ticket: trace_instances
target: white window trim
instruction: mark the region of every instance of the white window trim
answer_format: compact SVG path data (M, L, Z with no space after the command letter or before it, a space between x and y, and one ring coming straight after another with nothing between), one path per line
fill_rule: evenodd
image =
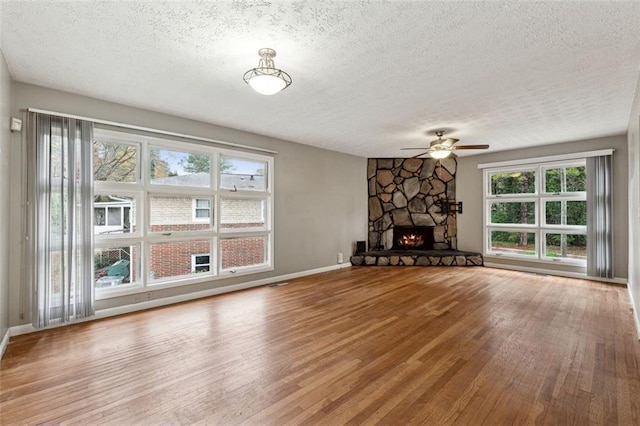
M213 202L212 197L194 197L192 200L192 220L196 222L205 222L203 223L211 222L213 207ZM196 203L200 200L205 200L209 201L209 207L205 208L206 207L198 207ZM197 210L208 210L209 213L207 217L197 217Z
M544 170L561 168L569 166L586 166L586 159L584 155L576 157L572 154L564 156L542 157L529 160L518 160L510 162L490 163L478 165L478 169L483 169L483 255L487 257L494 257L509 258L531 262L552 263L560 263L570 265L586 266L586 260L566 258L558 258L546 256L546 234L586 234L587 227L580 225L546 225L545 201L586 201L586 192L545 193ZM510 171L518 172L531 171L536 172L534 193L516 194L492 195L490 178L491 174L508 172ZM535 201L535 224L497 224L491 223L491 202L526 202ZM525 255L514 253L504 253L492 251L490 237L491 231L519 232L535 233L536 256ZM594 156L612 152L614 150L600 150L582 154L594 154L589 156ZM557 159L556 161L542 162L541 159ZM498 167L488 167L495 164ZM520 163L524 167L517 167Z
M200 253L196 254L192 254L191 257L191 270L192 272L196 272L196 267L205 265L209 267L209 273L211 270L211 253ZM209 257L209 263L203 264L197 264L196 261L198 257L202 257L205 256Z
M542 163L552 163L570 160L585 160L586 158L599 156L612 155L615 149L604 149L600 150L583 152L558 155L525 159L509 160L499 162L485 163L481 163L477 165L477 169L499 168L517 166L535 166Z
M138 265L138 282L131 285L97 289L96 296L97 300L120 296L140 293L151 290L176 287L227 278L231 275L245 275L274 270L273 245L273 220L274 161L273 157L259 154L249 153L183 141L173 141L140 135L96 128L96 137L110 142L134 145L138 151L138 177L136 182L121 183L100 181L94 182L94 189L96 194L134 195L136 232L124 234L117 234L96 238L96 245L121 246L139 244ZM148 197L152 195L167 196L174 195L183 188L169 185L151 184L148 169L148 153L153 147L199 154L210 155L212 164L210 187L206 188L189 187L188 196L195 198L206 198L211 200L210 217L211 228L205 231L191 232L172 232L165 235L160 232L150 232L149 224L150 218ZM224 237L264 235L268 241L265 250L267 263L235 268L234 272L221 270L219 247L220 226L214 218L219 217L219 199L222 194L227 197L250 198L257 198L266 200L264 229L246 228L234 229L232 233L224 232ZM149 246L154 243L171 241L200 240L210 240L210 272L153 280L149 278L150 264ZM217 165L221 156L242 160L263 162L267 169L265 190L236 192L220 189Z

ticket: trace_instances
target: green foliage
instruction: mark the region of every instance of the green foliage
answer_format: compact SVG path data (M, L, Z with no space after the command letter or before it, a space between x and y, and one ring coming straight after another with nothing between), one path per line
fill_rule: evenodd
M198 155L189 153L186 159L182 159L180 162L186 172L193 173L202 173L204 172L209 173L210 169L210 157L205 155Z
M494 195L519 194L535 193L535 171L527 171L525 172L516 172L496 173L492 174L490 179L491 189L491 193Z

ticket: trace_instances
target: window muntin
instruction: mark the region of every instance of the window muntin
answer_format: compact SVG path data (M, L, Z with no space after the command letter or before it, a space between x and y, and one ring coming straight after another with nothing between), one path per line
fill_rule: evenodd
M220 188L232 191L256 191L263 192L267 190L268 162L236 157L225 156L221 156L219 164L220 172Z
M151 184L158 185L209 188L211 185L211 155L188 150L180 151L153 146L149 150L149 155L148 170Z
M93 206L100 210L94 212L94 229L100 226L106 227L110 216L114 225L118 217L121 231L95 233L96 247L136 247L136 283L117 283L115 279L105 279L95 288L99 299L138 292L146 288L171 287L220 278L222 271L220 233L224 232L228 240L235 238L248 242L257 237L258 244L252 244L260 254L256 255L241 244L224 243L225 262L236 274L262 272L273 269L271 232L272 226L272 184L267 180L274 160L263 155L243 153L180 141L173 141L96 128L94 134L97 141L129 146L135 148L136 179L94 180L94 194L104 196L113 196L119 198L96 200L100 202L112 201L119 210L110 214L107 204ZM230 198L238 197L254 207L260 206L259 220L255 214L250 220L238 220L234 223L230 222L229 209L221 206L221 195ZM166 271L159 266L163 258L158 254L162 248L173 247L178 249L188 247L187 242L193 240L208 244L208 248L191 251L171 251L177 263L183 262L182 270ZM239 188L220 189L221 178L219 167L221 158L226 158L235 169L229 172L242 182L248 178L248 184ZM224 226L219 223L218 215L222 207L228 220ZM178 211L170 211L180 199L187 200ZM127 210L119 204L123 200L132 204ZM208 268L204 261L209 255ZM173 206L167 206L166 202L174 202ZM130 227L127 233L126 222Z
M485 170L485 183L487 190L485 194L486 215L485 234L486 241L485 254L543 261L564 262L586 264L586 257L580 254L586 245L586 216L587 212L586 195L586 172L585 161L576 161L541 164L536 166L524 166L519 171L517 168ZM541 188L540 193L534 188Z

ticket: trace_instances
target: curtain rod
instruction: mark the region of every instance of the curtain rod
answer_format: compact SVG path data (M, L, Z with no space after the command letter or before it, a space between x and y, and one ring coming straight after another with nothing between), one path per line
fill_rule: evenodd
M477 164L477 169L522 165L541 163L558 161L580 159L599 156L612 155L615 149L603 149L601 150L554 155L550 156L525 159L507 160L498 162L486 163L481 163Z
M144 131L163 135L183 138L213 143L236 148L273 154L277 154L278 151L268 149L249 146L230 142L226 142L202 137L151 128L112 121L98 119L70 114L28 107L26 111L31 112L53 115L68 118L89 121L96 123L135 130Z

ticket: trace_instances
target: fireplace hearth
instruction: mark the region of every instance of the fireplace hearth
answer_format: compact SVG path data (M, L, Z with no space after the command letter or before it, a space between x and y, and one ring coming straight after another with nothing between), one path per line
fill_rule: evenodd
M392 250L434 250L434 227L430 226L395 226L393 229L393 243Z

